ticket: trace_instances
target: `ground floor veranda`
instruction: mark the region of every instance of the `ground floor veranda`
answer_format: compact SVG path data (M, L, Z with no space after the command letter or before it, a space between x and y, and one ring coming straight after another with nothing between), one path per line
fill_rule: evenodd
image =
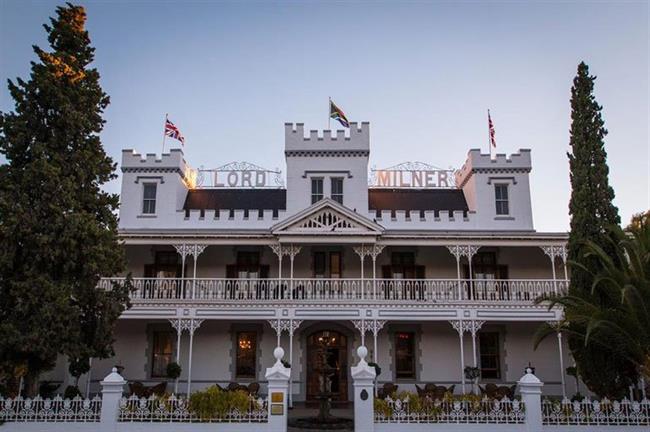
M351 401L353 393L349 367L357 363L355 349L362 344L369 348L369 357L382 368L376 382L379 389L386 383L398 384L400 390L416 391L416 385L423 387L428 383L452 387L456 394L478 390L463 376L463 367L476 365L482 371L478 383L482 386L492 383L502 386L513 386L527 366L533 366L538 377L545 383L544 394L551 395L573 394L577 391L574 379L566 376L564 368L573 364L562 337L551 336L542 342L537 349L533 349L533 335L542 322L457 320L444 321L328 320L257 320L207 320L182 319L123 319L118 322L115 333L115 354L113 358L93 361L91 372L81 377L78 384L82 392L96 393L100 390L99 382L116 364L128 382L151 386L166 382L168 392L188 393L216 384L225 388L232 383L244 385L259 383L261 395L266 393L265 368L273 362L273 350L279 344L286 352L284 359L291 364L291 390L292 402L312 401L321 389L323 372L330 375L333 401ZM60 357L56 368L42 378L61 383L60 391L75 381L67 372L67 360ZM175 360L181 365L182 373L177 382L166 377L166 365Z

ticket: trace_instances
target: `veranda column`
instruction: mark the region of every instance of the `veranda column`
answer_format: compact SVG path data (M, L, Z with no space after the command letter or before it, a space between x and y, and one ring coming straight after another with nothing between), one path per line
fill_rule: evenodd
M568 288L568 281L567 260L567 250L566 246L560 246L560 256L562 259L563 264L564 278L567 284L567 290Z
M473 279L472 264L473 257L477 252L480 246L469 245L461 249L461 253L467 257L468 261L469 271L468 292L468 296L471 295L476 296L476 293L474 289ZM476 299L476 297L473 298Z
M383 245L379 245L375 244L372 248L371 254L373 266L373 300L377 300L376 277L376 261L379 254L383 251L384 247Z
M192 294L191 298L194 299L196 298L196 271L198 256L206 249L206 245L193 244L192 248L191 253L193 257L193 275Z
M460 350L460 361L461 375L461 379L463 394L466 392L465 376L464 371L465 368L464 357L463 334L465 330L465 324L463 320L456 320L450 321L453 328L457 331L459 336Z
M476 344L476 336L478 332L481 328L485 321L471 320L473 321L469 321L468 325L472 338L473 361L473 366L478 367L477 357Z
M187 328L190 337L189 342L188 370L187 394L189 398L191 391L191 381L192 365L193 343L193 336L196 329L198 329L203 321L203 319L195 319L191 319L185 320Z
M295 331L299 327L303 320L298 320L290 319L289 330L289 363L292 368L293 365L293 336ZM293 400L292 393L293 395L292 380L292 375L289 378L289 394L288 392L289 407L292 408L293 406Z
M378 347L377 346L377 340L379 331L382 329L386 322L386 320L373 320L372 329L374 342L373 347L373 362L377 363L378 362L377 351Z
M173 328L176 330L177 334L176 353L175 360L177 364L180 364L180 355L181 337L183 328L182 326L181 319L170 319L169 321ZM178 389L179 377L176 377L174 385L174 394L178 394Z
M554 292L556 295L558 291L557 288L556 274L555 265L555 260L556 256L560 249L556 249L556 246L540 246L543 251L549 258L551 262L552 272L553 284Z
M287 249L280 244L272 244L268 246L272 249L272 251L278 256L278 283L277 287L278 297L279 299L282 288L282 266L283 256L287 254ZM270 290L271 296L272 297L273 290Z
M277 338L277 342L276 346L280 346L282 328L282 324L281 321L284 321L279 319L269 320L268 321L268 322L271 327L276 333Z
M180 294L181 298L185 298L185 267L186 257L190 254L192 249L191 245L183 244L178 245L174 245L177 252L181 257L182 267L181 275L180 290Z
M294 282L293 280L294 276L294 259L297 254L301 251L301 247L299 246L294 246L293 244L289 246L290 268L290 299L293 295L293 290Z
M364 267L365 255L369 254L369 250L363 245L353 247L354 252L359 256L360 260L360 271L361 289L360 298L364 300Z
M360 332L361 336L361 345L365 347L365 333L370 330L370 326L367 322L366 320L362 319L360 320L353 320L351 321L355 327Z
M458 300L462 300L463 298L461 285L460 264L461 253L460 246L456 245L448 245L447 248L452 255L456 258L457 270L457 284L458 296Z
M560 371L562 391L563 398L566 398L567 394L566 394L565 371L563 356L562 335L560 322L556 321L548 321L547 323L556 330L557 337L558 341L558 347L559 357Z

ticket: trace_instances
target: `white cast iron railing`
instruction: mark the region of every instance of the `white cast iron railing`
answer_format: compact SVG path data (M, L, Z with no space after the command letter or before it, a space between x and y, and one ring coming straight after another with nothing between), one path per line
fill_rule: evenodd
M38 396L32 399L19 397L13 398L6 398L0 397L0 423L5 422L99 422L102 402L101 397L96 396L92 399L82 399L80 396L73 399L67 399L57 396L52 399L44 399Z
M553 401L546 399L542 401L542 420L544 425L555 425L559 426L576 425L586 425L590 426L603 425L642 426L650 426L650 400L632 401L625 399L621 401L611 401L607 399L597 400L585 399L573 402L566 398L561 401Z
M259 301L286 301L305 302L322 301L361 302L370 300L375 301L421 303L460 301L491 302L521 302L530 303L542 295L565 291L568 285L566 280L530 279L487 280L447 279L363 279L357 278L337 279L304 278L282 279L163 278L132 278L134 291L130 294L133 301L162 300L194 300L224 302ZM123 283L124 278L102 278L99 283L99 288L108 289L115 283Z
M140 398L135 395L121 398L119 409L119 421L124 422L178 422L195 423L199 422L218 423L259 423L268 421L268 411L267 400L260 398L249 397L249 408L247 412L240 412L233 409L223 416L206 419L202 419L195 413L189 409L189 403L187 398L175 396L163 397L153 395L147 398Z
M412 403L407 396L403 399L392 400L389 396L384 400L389 408L390 414L375 412L375 423L445 423L468 424L523 424L525 420L524 404L519 400L510 400L506 398L500 400L485 398L479 401L465 400L433 400L426 398L420 400L420 407L411 407Z

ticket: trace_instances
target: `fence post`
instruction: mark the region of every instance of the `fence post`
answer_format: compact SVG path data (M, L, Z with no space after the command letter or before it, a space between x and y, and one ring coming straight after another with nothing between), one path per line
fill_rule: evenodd
M357 354L360 358L359 363L351 368L351 373L353 381L354 393L354 421L355 431L371 432L374 431L374 380L376 376L376 372L374 368L369 366L365 359L368 354L368 349L364 346L360 346L357 350Z
M541 396L543 384L533 373L532 368L528 367L525 370L525 375L520 378L518 384L525 410L525 421L526 431L531 432L538 432L542 431L542 411Z
M112 372L101 381L102 391L102 403L100 417L100 425L99 430L102 432L116 432L118 424L119 404L122 397L123 387L126 382L121 375L117 372L117 368L113 367Z
M292 369L284 367L281 361L284 355L284 350L279 346L274 349L273 354L276 360L275 364L271 367L266 369L265 377L268 383L268 420L269 432L287 432L288 410L288 383Z

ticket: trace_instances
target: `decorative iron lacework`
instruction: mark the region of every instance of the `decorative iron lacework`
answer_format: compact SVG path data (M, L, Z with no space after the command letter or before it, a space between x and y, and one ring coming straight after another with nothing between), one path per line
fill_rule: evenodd
M60 396L50 399L44 399L38 396L32 399L19 397L13 398L6 398L0 397L0 423L5 422L99 422L101 410L102 401L100 396L96 396L92 399L82 399L80 396L73 399L64 399Z
M133 396L121 398L119 408L119 421L124 422L180 422L197 423L201 422L208 423L259 423L268 421L268 407L266 399L250 396L250 403L248 412L241 412L233 409L224 416L207 419L201 419L197 414L190 410L188 398L172 395L168 397L162 397L153 395L148 398Z
M328 209L323 209L315 214L305 221L300 223L299 228L328 230L343 229L357 229L358 225L336 213Z
M445 423L468 424L523 424L525 420L524 403L518 399L510 400L506 398L500 400L485 398L481 400L432 400L428 398L421 398L417 408L411 406L412 402L407 395L405 398L393 400L389 396L385 399L388 409L388 417L385 413L375 411L375 423Z
M571 401L566 398L561 401L543 400L542 405L542 421L544 425L556 425L560 426L573 425L610 425L645 426L650 425L650 400L646 399L639 401L631 401L626 398L621 401L611 401L606 398L599 401L586 398L581 401Z

